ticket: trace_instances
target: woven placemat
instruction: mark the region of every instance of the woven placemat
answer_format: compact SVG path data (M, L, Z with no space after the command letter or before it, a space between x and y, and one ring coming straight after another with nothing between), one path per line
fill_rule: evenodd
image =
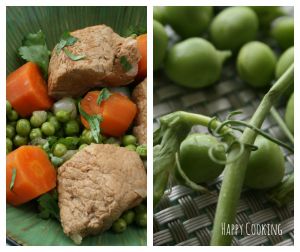
M256 109L263 94L249 87L238 78L235 70L234 63L230 63L225 66L221 80L217 84L210 88L199 90L189 90L175 85L161 72L155 72L154 81L154 129L158 127L158 118L171 112L182 110L212 116L216 116L222 120L232 111L240 109L244 112L236 118L243 120L248 120ZM216 206L218 196L198 193L188 188L171 181L171 192L167 192L154 213L154 245L209 245ZM259 245L294 245L294 205L293 201L283 208L278 208L268 202L262 192L244 189L239 204L236 219L236 223L266 223L281 224L282 235L256 236L242 234L234 236L232 245L246 246ZM263 124L262 129L280 140L288 142L288 140L273 118L269 116ZM285 155L286 167L286 174L293 172L294 156L282 148ZM221 186L222 175L209 185L210 189L218 194ZM280 115L284 115L286 101L282 100L277 109ZM199 126L191 130L195 132L207 132L206 128Z

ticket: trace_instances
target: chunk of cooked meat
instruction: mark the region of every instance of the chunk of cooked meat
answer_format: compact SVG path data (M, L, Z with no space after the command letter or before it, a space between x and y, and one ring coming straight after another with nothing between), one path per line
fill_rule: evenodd
M136 125L133 129L133 134L137 137L139 144L146 144L147 142L147 79L146 79L137 85L133 91L132 96L133 101L137 104L138 110L137 116L136 119Z
M80 243L82 238L90 234L94 235L102 232L110 228L113 222L118 219L123 212L128 209L138 205L146 196L147 191L146 186L146 173L142 161L136 152L118 146L107 144L93 144L86 147L77 153L69 160L62 165L58 170L58 188L61 223L65 234L71 237L75 243Z
M49 65L48 91L49 95L57 99L66 96L71 96L76 97L82 95L90 89L97 86L119 86L128 84L134 80L138 70L138 62L140 58L140 54L138 50L136 40L130 37L124 38L115 33L110 27L103 25L98 25L71 32L71 35L79 40L74 44L65 48L75 55L85 55L85 58L77 61L71 60L62 49L57 55L56 46L53 50ZM130 64L129 69L124 66L124 62Z

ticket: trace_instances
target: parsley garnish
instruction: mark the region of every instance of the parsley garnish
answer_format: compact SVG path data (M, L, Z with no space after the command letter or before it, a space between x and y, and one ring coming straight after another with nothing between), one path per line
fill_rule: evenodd
M97 99L97 104L100 105L102 101L107 100L111 95L110 91L106 88L103 88L100 93Z
M12 168L12 175L10 185L10 191L12 191L13 190L16 177L17 170L15 169L17 168Z
M121 56L120 58L120 62L122 66L126 73L127 72L130 70L131 70L132 66L128 60L127 60L126 56Z
M99 143L100 128L100 124L103 120L103 118L99 115L90 115L84 111L81 107L80 102L78 102L78 109L80 113L83 117L89 124L92 135L96 142L97 143Z
M63 49L63 51L71 60L76 61L80 60L85 58L85 55L75 55L72 53L67 49L64 47L74 45L78 40L79 39L73 36L68 32L64 32L59 42L56 46L56 52L57 54L61 52Z
M36 33L31 33L24 37L24 38L22 42L22 46L19 48L18 52L22 59L32 62L36 63L41 69L45 78L47 77L48 73L49 57L51 53L48 49L46 43L45 35L41 30Z

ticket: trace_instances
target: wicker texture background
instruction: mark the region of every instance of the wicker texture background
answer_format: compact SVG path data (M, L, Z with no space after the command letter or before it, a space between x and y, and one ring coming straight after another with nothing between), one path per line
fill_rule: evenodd
M223 71L223 75L221 79L217 84L210 88L202 90L188 90L175 85L171 81L166 78L162 72L156 72L154 78L154 130L158 125L158 118L173 111L182 110L212 116L216 116L222 120L227 116L230 111L241 109L244 113L235 118L246 120L250 118L260 102L262 94L251 88L236 77L235 68L233 63L227 63ZM186 187L179 185L171 181L171 191L166 192L165 196L154 213L154 245L209 245L212 228L218 196L197 193ZM293 245L294 241L294 206L293 202L282 208L278 208L272 205L266 200L264 193L246 189L244 189L239 204L236 219L236 223L280 223L283 234L270 236L254 236L238 235L234 237L232 245L246 246L259 245ZM288 142L288 140L270 115L265 121L262 128L270 134L284 141ZM293 170L293 155L282 149L285 154L286 166L286 174ZM218 194L221 185L222 175L216 180L209 185L210 190ZM278 112L283 116L285 109L285 101L282 101L278 108ZM199 126L192 129L196 132L208 132L204 127Z

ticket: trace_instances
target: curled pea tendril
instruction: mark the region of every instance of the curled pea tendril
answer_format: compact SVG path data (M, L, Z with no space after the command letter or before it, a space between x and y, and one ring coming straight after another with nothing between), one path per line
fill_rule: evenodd
M287 144L273 137L266 133L262 130L246 122L232 119L233 115L237 115L243 113L239 110L235 111L231 111L226 118L217 128L213 129L212 125L214 121L217 121L217 117L213 117L209 122L207 127L210 134L216 137L222 139L227 136L231 136L234 140L229 144L223 142L217 145L210 148L208 153L210 158L217 163L226 165L226 164L234 162L241 156L246 148L250 148L251 151L255 151L258 149L257 146L243 143L241 142L234 136L233 131L243 132L244 128L249 128L256 133L261 135L271 141L287 149L292 152L294 152L294 148ZM219 152L223 150L227 154L232 148L232 146L238 144L239 151L235 158L231 160L221 160L215 155L217 151ZM243 129L233 126L243 126ZM224 127L227 127L227 129L223 130Z
M206 193L217 196L216 195L216 193L214 192L209 191L207 188L196 183L189 179L188 177L183 170L180 163L179 158L178 152L176 152L175 156L175 160L177 168L177 170L179 173L181 177L184 181L185 185L196 191L203 193Z

